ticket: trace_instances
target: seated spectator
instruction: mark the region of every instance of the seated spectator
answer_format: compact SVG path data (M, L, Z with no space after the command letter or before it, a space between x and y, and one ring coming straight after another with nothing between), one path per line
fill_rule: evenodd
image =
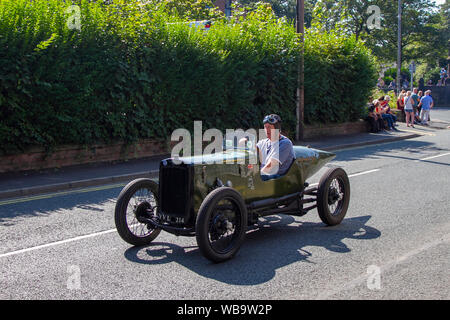
M395 90L396 86L395 82L393 81L395 80L392 80L389 85L388 88L390 90Z
M379 119L376 113L375 112L375 106L373 103L368 106L368 114L367 121L369 122L370 126L370 132L375 133L377 133L381 131L382 130L380 126ZM383 125L384 127L384 122Z
M397 116L393 113L389 105L390 99L391 99L390 96L386 95L384 98L385 104L382 106L386 109L386 113L391 115L392 116L394 125L396 125L397 120Z
M384 120L382 114L383 114L383 110L379 101L377 99L372 102L375 108L374 111L375 116L376 114L376 120L378 123L379 129L381 130L385 130L389 129L385 126ZM389 123L388 124L389 126Z
M387 112L391 110L385 101L385 97L384 96L377 100L379 101L375 104L377 114L382 118L380 119L386 120L387 124L387 130L391 130L398 131L394 126L394 119L392 115Z

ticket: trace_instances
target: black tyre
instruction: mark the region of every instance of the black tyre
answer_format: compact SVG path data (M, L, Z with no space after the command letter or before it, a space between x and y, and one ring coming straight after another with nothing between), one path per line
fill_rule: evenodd
M196 222L196 237L199 248L203 255L214 262L221 262L230 259L236 254L244 240L247 226L247 210L244 202L240 194L232 188L226 187L221 187L214 190L206 196L201 205L198 214Z
M133 245L139 246L146 245L153 241L159 234L161 230L151 228L141 219L152 217L156 212L156 208L158 205L158 184L150 179L143 178L134 180L127 184L121 192L116 203L115 212L115 224L118 232L122 239Z
M317 208L319 216L324 223L331 226L339 224L345 216L349 205L350 195L350 185L348 177L345 171L341 168L330 168L322 177L319 183L317 197Z

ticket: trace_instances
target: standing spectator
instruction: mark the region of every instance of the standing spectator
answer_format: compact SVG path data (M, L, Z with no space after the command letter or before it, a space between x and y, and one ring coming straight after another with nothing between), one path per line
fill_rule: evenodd
M404 109L404 103L403 99L406 93L406 90L402 89L397 99L397 107L398 109L403 111Z
M406 121L407 127L414 127L414 112L411 94L411 91L407 91L406 95L404 98L404 110L406 114ZM410 123L411 121L411 125Z
M378 81L377 85L379 89L383 89L385 85L385 84L384 80L380 77L378 80Z
M445 68L441 68L440 75L440 84L437 84L443 86L445 85L445 80L447 76L447 70L446 72Z
M418 94L419 99L418 97L419 102L418 107L419 121L420 123L420 118L421 108L420 101L423 96L423 91L419 91Z
M404 101L403 99L406 93L406 91L404 90L402 90L397 98L397 109L401 111L403 119L405 117L404 106Z
M432 97L430 96L431 92L431 90L427 90L426 92L425 90L425 96L422 97L419 106L421 106L421 114L420 116L421 124L426 125L428 125L427 120L428 122L430 111L433 108L434 104Z
M433 82L431 78L427 83L427 86L433 86Z
M418 94L418 90L417 88L413 88L413 91L411 96L414 113L414 124L418 124L420 121L418 109L418 106L420 102L420 99Z
M425 86L423 76L421 79L420 77L419 84L419 91L423 91Z

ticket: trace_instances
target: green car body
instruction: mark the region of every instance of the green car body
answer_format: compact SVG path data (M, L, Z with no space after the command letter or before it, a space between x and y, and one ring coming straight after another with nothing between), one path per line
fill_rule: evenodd
M217 187L226 186L231 187L239 193L247 206L265 199L276 199L284 196L301 192L305 189L305 182L328 162L334 158L336 154L311 148L299 146L293 146L295 158L287 173L279 178L263 181L261 177L259 166L256 162L256 155L248 149L233 148L209 155L164 159L160 165L159 190L160 209L159 214L162 220L170 224L179 224L187 226L194 226L197 213L206 196ZM167 175L166 171L179 171L186 170L185 177L182 172ZM185 206L178 206L173 203L185 202ZM182 186L187 184L187 190Z
M246 204L256 201L268 198L277 198L304 190L306 180L316 173L321 168L335 157L335 154L310 148L298 146L294 146L295 159L287 173L281 177L265 181L261 179L260 169L258 164L248 164L251 157L250 151L236 149L217 154L213 156L203 156L184 158L179 158L183 163L193 165L194 167L194 211L197 212L203 200L212 189L222 182L223 185L231 187L240 193ZM207 163L212 161L220 163Z

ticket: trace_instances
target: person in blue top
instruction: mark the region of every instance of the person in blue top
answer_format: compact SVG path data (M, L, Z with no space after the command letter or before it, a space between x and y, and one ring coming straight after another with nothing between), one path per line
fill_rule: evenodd
M427 121L428 121L430 113L430 110L433 108L434 104L432 97L430 96L431 92L431 90L427 90L426 92L425 90L425 95L422 97L418 106L419 107L421 107L421 113L420 118L421 124L426 125L428 125Z
M263 121L265 131L267 138L260 140L257 144L260 160L261 178L264 180L274 179L283 176L289 169L295 157L291 140L280 133L281 127L281 119L279 115L274 114L266 115Z

